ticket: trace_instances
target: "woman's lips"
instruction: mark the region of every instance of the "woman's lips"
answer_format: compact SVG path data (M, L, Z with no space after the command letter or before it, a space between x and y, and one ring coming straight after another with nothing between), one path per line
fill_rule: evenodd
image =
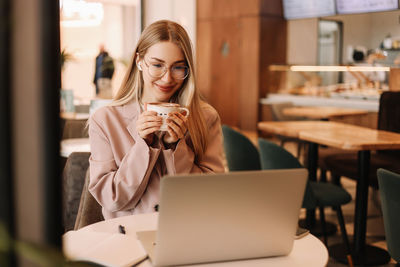
M168 92L174 89L174 88L173 84L172 86L164 86L156 84L156 85L160 90L164 92Z

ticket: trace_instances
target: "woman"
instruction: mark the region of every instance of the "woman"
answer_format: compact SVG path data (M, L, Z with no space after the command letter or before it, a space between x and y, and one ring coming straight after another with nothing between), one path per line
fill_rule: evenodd
M222 136L219 116L211 106L202 101L196 87L193 58L190 39L181 25L166 20L153 23L144 30L138 43L132 60L120 89L116 95L112 105L97 110L91 117L89 124L89 132L91 148L89 191L103 207L103 215L105 219L139 213L154 212L158 204L160 180L165 174L204 173L223 172L222 152ZM167 119L168 131L159 131L161 120L154 111L146 111L147 102L173 102L190 109L188 118L179 113L174 113Z

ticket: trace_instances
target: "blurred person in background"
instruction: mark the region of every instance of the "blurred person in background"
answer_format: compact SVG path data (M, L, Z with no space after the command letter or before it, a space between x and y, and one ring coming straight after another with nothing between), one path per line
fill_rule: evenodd
M112 58L106 50L102 43L99 47L99 53L96 57L95 62L95 66L94 83L96 87L96 96L103 98L112 98L112 91L111 80L113 76L115 67L114 68L114 63Z
M386 76L385 72L381 71L357 71L353 72L344 72L344 79L345 83L357 84L357 88L364 88L362 87L371 88L379 88L381 83L385 82ZM366 67L379 66L383 66L376 62L376 60L384 58L383 55L378 54L375 50L370 50L366 53L361 49L354 49L353 54L353 66Z
M153 23L144 30L140 38L121 86L112 103L97 110L89 119L89 134L91 149L89 190L102 207L103 215L105 219L133 214L154 212L158 209L160 181L164 175L224 172L222 133L219 115L215 109L201 99L196 83L192 46L188 34L181 25L171 21L164 20ZM159 131L162 121L156 112L145 109L148 102L175 103L190 110L188 118L179 112L172 112L167 119L167 131Z

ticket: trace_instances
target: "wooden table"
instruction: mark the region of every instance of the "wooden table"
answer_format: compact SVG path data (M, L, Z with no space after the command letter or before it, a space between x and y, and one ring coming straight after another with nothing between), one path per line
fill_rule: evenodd
M354 231L354 242L353 259L355 264L378 265L386 263L391 259L387 252L379 248L367 245L365 241L368 200L370 150L400 149L400 134L357 126L329 121L295 121L293 122L262 122L258 123L258 129L265 132L298 138L309 142L309 154L308 161L309 176L311 180L316 180L316 176L318 159L318 145L324 145L338 148L348 150L358 151L358 169L359 177L357 180ZM345 259L345 250L340 248L332 252L334 257L340 260Z
M353 116L358 115L364 115L368 114L368 111L359 109L344 108L336 107L307 107L292 107L283 109L283 114L288 116L297 117L302 117L311 119L324 120L328 120L335 117Z

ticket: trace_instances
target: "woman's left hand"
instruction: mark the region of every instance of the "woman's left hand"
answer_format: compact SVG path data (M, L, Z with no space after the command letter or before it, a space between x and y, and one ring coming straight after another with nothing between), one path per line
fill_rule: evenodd
M169 144L175 143L184 137L187 131L187 117L182 114L178 112L173 112L175 113L170 113L168 118L166 120L168 128L167 132L164 136L163 139L164 143Z

